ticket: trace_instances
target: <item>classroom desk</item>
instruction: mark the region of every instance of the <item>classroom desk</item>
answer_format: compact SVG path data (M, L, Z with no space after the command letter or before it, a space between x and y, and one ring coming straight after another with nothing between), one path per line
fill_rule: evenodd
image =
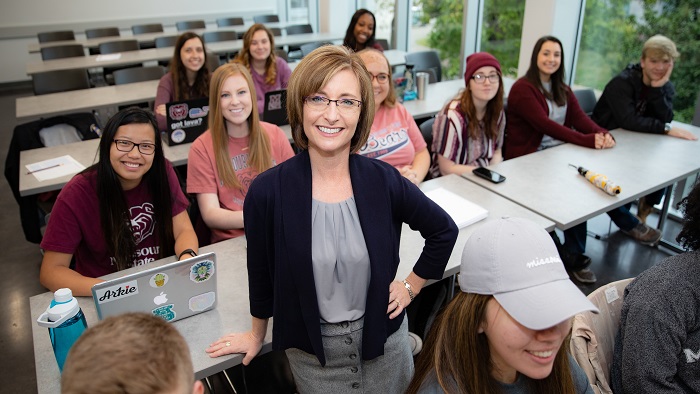
M94 55L82 57L67 58L43 61L41 60L28 62L26 66L27 76L43 72L73 69L84 69L121 66L154 61L170 60L173 54L173 47L152 48L126 52L121 52L118 59L98 60L102 56L110 55ZM342 40L344 36L336 33L310 33L276 37L275 46L298 45L320 41L331 41ZM214 53L228 53L241 50L243 46L243 40L215 42L206 44L207 51Z
M44 43L32 43L28 45L28 53L37 53L41 52L41 48L46 47L75 44L79 44L86 48L97 48L101 43L105 42L121 40L136 40L141 44L153 44L157 37L179 35L185 32L158 32L133 35L125 35L87 39L81 39L62 41L56 41ZM248 23L238 26L230 26L219 28L187 30L194 32L200 36L206 32L229 31L234 31L241 34L245 33L253 24ZM285 28L292 25L298 25L298 23L286 22L269 22L264 25L269 28L279 28L286 33Z
M93 139L74 143L21 151L20 156L19 191L21 196L27 196L55 190L60 190L75 174L65 176L44 181L39 181L33 174L27 174L26 165L53 158L69 155L87 168L98 159L97 154L99 139ZM162 143L165 157L175 166L187 164L189 150L192 143L170 146L166 143ZM284 131L291 143L292 140L290 125L279 126Z
M249 308L245 242L242 237L221 242L201 248L201 252L216 252L218 263L218 293L219 301L216 309L172 323L187 340L192 358L196 379L201 379L239 364L243 357L239 354L210 359L204 351L210 343L230 332L242 332L250 329L251 318ZM424 182L421 188L427 191L441 186L465 197L489 210L489 217L461 230L443 277L449 277L458 272L463 248L470 234L484 223L502 216L516 216L529 218L548 231L554 228L554 223L542 217L455 175ZM32 324L34 351L38 390L39 394L60 392L60 380L59 373L46 328ZM407 276L422 250L423 241L419 233L403 225L400 253L401 262L395 278L402 280ZM47 292L30 298L31 318L34 322L49 304L53 293ZM98 322L92 297L76 297L90 326ZM170 257L149 264L106 276L111 278L174 261L174 257ZM271 351L272 319L260 354Z
M662 135L633 132L621 129L610 131L617 141L613 149L597 150L570 144L566 144L502 162L489 168L505 176L507 181L495 185L470 173L463 176L468 179L555 222L557 227L563 230L570 228L589 219L686 178L700 170L698 157L700 141L689 141ZM603 174L622 188L621 194L612 197L596 187L578 173L575 168L569 167L570 163ZM700 136L700 128L675 122L677 126L685 128Z

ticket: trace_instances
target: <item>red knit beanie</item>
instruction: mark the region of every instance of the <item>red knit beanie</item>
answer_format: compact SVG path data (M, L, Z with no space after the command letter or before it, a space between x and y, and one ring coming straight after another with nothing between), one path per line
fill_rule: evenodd
M464 76L466 85L469 86L469 81L474 74L479 68L487 66L493 66L501 75L501 68L499 63L497 59L492 55L486 52L479 52L469 55L466 59L466 70Z

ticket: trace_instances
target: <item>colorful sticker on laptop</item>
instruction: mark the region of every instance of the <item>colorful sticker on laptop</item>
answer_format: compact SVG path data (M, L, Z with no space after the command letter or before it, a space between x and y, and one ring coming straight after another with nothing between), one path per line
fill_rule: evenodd
M138 294L138 290L137 281L133 280L128 282L106 288L104 289L96 290L95 294L95 298L98 304L101 304L128 297Z
M214 304L216 297L214 292L209 292L194 296L189 299L189 309L194 312L200 312L208 309Z
M213 261L206 260L197 263L192 266L190 270L190 279L194 282L199 283L204 282L208 280L214 275L215 269Z
M169 305L164 305L159 307L152 310L152 314L155 316L162 318L166 321L171 321L175 319L176 315L175 311L172 310L174 306L174 304L167 304Z
M171 134L171 140L176 143L180 143L184 141L186 136L186 134L184 130L180 129L175 129Z
M163 273L157 273L150 278L149 283L151 287L155 288L159 288L164 286L168 282L169 278L167 274Z

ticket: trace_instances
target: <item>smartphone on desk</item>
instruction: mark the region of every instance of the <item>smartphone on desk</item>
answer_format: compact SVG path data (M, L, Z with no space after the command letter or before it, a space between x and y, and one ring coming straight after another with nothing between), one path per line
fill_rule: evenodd
M494 183L500 183L505 181L506 177L494 171L488 169L484 167L479 167L472 170L473 174L480 177L490 181Z

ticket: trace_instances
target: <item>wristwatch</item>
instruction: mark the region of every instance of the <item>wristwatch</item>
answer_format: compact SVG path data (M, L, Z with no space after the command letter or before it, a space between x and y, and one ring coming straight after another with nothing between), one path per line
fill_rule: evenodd
M671 128L672 128L671 123L665 123L664 128L664 134L668 134L670 132Z

